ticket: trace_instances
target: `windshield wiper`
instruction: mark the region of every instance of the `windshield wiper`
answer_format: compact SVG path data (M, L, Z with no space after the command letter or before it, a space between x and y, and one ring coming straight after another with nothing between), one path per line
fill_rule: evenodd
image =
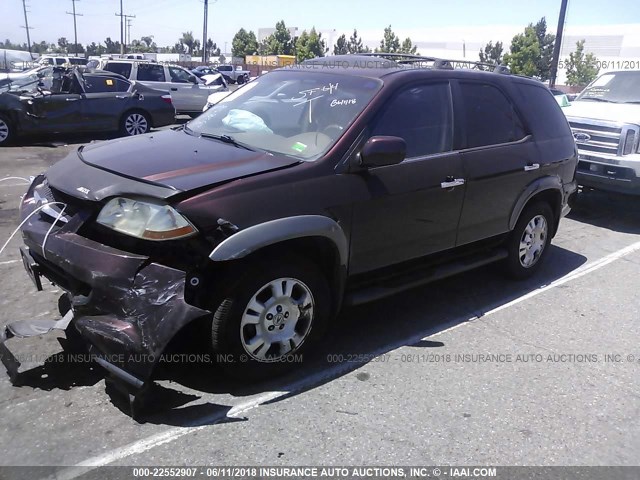
M614 101L602 98L596 97L584 97L579 100L587 100L603 102L610 103L620 103Z
M251 148L245 144L237 142L234 138L228 135L220 135L205 133L200 133L200 137L209 138L222 141L222 142L230 144L235 146L239 148L243 148L250 151L255 151L255 149Z

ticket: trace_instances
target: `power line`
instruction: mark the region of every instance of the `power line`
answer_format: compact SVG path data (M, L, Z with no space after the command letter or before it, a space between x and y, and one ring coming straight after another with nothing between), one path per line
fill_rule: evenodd
M81 0L72 0L73 12L66 12L66 14L68 14L73 15L74 31L74 53L76 57L78 54L77 27L76 20L77 15L78 16L84 16L81 14L76 13L75 7L75 3Z

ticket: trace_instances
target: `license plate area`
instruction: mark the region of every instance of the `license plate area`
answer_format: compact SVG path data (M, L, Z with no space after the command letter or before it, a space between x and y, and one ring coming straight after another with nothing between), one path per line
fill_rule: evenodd
M41 275L39 266L31 256L25 249L21 247L20 252L24 268L31 279L35 286L38 291L42 291Z

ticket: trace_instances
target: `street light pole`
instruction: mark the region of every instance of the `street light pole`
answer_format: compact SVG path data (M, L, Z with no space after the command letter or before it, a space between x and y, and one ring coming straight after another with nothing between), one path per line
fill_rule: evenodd
M202 63L206 64L208 60L207 39L207 34L208 12L208 0L204 0L204 10L203 33L202 49L203 47Z
M550 74L549 85L552 89L555 85L557 74L557 69L559 61L559 57L561 48L564 25L565 21L568 0L561 0L561 5L556 36L555 41Z

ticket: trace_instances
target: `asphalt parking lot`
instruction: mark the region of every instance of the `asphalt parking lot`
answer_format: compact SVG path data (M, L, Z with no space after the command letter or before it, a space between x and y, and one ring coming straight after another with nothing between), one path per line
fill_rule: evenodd
M536 278L518 284L505 279L494 265L374 303L342 312L315 355L291 375L251 386L221 376L214 365L176 364L161 375L164 408L152 411L140 421L134 421L105 389L104 375L98 366L54 361L60 349L56 334L8 342L14 353L32 358L21 367L26 371L22 387L12 387L3 369L0 373L0 465L100 466L107 465L637 465L640 458L640 288L640 199L597 192L582 193L575 209L564 219L543 271ZM0 258L3 291L0 324L20 319L56 317L59 290L49 284L37 294L19 261L19 238L14 238ZM0 178L35 176L89 138L39 139L36 145L0 149ZM26 183L18 178L0 181L0 241L4 242L18 225L18 203Z

